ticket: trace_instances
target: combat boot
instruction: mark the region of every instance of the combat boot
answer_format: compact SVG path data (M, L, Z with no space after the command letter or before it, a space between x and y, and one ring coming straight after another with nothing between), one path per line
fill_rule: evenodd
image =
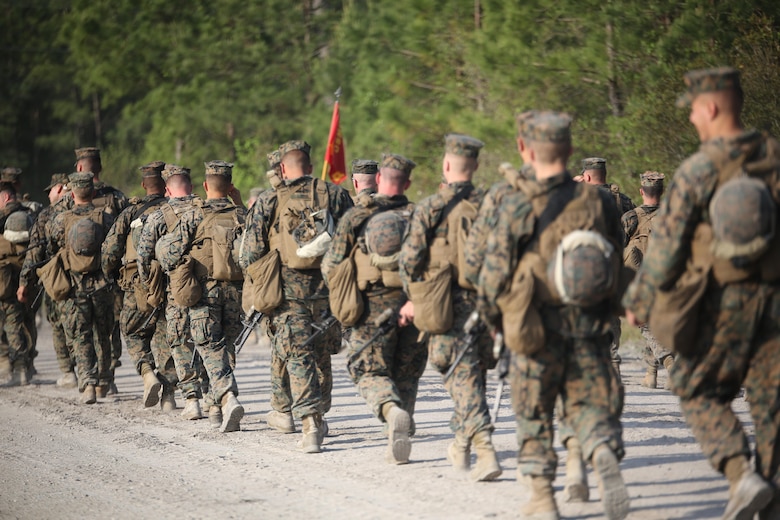
M567 440L566 445L567 452L566 473L564 492L564 499L568 502L587 502L589 499L589 489L585 464L583 460L581 446L576 437L572 437Z
M411 443L409 437L409 433L411 421L409 414L403 409L393 402L387 402L382 405L382 414L388 425L388 448L386 456L387 461L392 464L407 464L411 450Z
M87 384L82 394L81 399L82 404L95 404L97 399L95 385Z
M657 367L648 367L645 374L644 378L641 383L641 386L652 389L657 389Z
M185 402L185 406L181 414L182 417L187 420L193 420L202 419L203 417L199 399L196 397L188 397Z
M291 412L281 412L273 410L266 414L265 418L267 425L283 433L295 433L296 431L293 416Z
M302 433L301 448L304 453L312 454L321 452L320 436L321 416L318 412L304 417L302 419Z
M78 384L77 378L74 372L70 371L62 375L56 382L56 386L59 388L77 388Z
M148 408L156 405L159 401L159 395L162 384L155 374L152 368L147 365L143 365L142 374L144 388L143 399L143 404L145 408Z
M626 487L621 474L617 457L610 447L603 442L595 450L592 457L593 464L599 479L599 486L601 493L601 499L607 520L623 520L629 512L630 502Z
M541 476L532 476L526 479L531 491L531 496L529 502L521 509L525 519L530 520L559 520L559 516L557 506L554 497L554 493L552 485L552 478Z
M454 441L448 446L447 455L447 459L452 465L454 470L461 471L468 471L470 468L470 458L471 454L470 449L470 441L461 437L456 434Z
M167 385L163 385L162 395L160 399L160 408L163 413L168 413L176 410L175 391L174 387Z
M229 391L221 398L222 410L221 409L223 419L219 428L220 433L226 433L240 430L240 422L244 414L244 409L232 391ZM217 405L212 405L211 410Z
M762 510L772 501L774 493L772 487L759 475L752 470L748 461L747 457L741 455L727 459L724 469L724 473L730 484L729 499L722 520L752 520L755 514Z
M479 431L472 439L472 445L476 453L476 463L474 468L470 474L471 481L490 481L495 479L502 474L502 470L498 462L496 453L492 441L490 431Z
M675 361L674 356L670 355L663 359L663 364L667 371L667 379L663 389L671 390L671 370Z
M222 410L219 406L215 405L210 405L208 412L208 416L209 424L214 428L220 428L223 421L223 417Z

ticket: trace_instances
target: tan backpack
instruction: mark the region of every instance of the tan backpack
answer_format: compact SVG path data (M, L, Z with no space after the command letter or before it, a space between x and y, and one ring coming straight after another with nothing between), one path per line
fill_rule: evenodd
M299 252L300 246L293 234L304 225L316 226L314 220L318 218L330 218L329 213L330 202L326 182L313 178L311 183L303 182L292 186L280 185L276 188L277 194L277 200L274 220L270 226L269 237L270 248L279 251L282 264L288 268L297 269L319 269L324 251L318 256L300 257Z
M638 225L635 233L630 239L628 244L624 250L623 257L623 261L625 265L637 271L643 260L644 254L646 253L647 245L652 229L652 223L658 211L649 212L641 207L636 207L635 211L638 221Z
M27 247L25 243L16 244L11 242L0 234L0 300L5 300L11 298L15 298L19 280L19 276L23 262L24 255L18 254Z
M236 205L216 210L205 204L201 209L204 216L196 231L191 253L198 276L206 275L208 278L219 281L238 281L243 280L243 274L235 259L235 253L238 249L233 246L241 235L244 223L244 217L238 213Z
M442 189L441 194L445 205L439 217L439 222L447 221L447 237L434 237L430 246L430 267L435 268L440 267L445 262L451 263L452 278L464 289L475 290L474 286L465 278L465 248L471 226L476 219L479 208L467 199L473 190L469 189L463 190L458 196L452 189Z
M83 254L74 250L70 239L71 229L82 220L89 220L96 224L102 233L104 225L104 218L105 212L103 208L95 207L89 214L77 214L72 211L68 212L64 218L64 235L66 239L64 250L65 261L66 267L69 271L83 274L96 272L100 270L101 260L100 247L97 246L94 254ZM101 243L105 237L102 235L99 240Z

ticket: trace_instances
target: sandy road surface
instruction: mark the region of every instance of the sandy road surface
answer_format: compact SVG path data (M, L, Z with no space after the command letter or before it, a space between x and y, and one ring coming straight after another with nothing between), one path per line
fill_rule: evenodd
M417 434L413 439L412 464L394 467L383 462L385 443L379 423L372 417L347 376L344 355L334 357L334 405L328 416L331 432L320 455L304 455L294 448L299 435L284 435L268 428L260 418L268 409L270 350L250 342L240 354L237 378L246 412L241 432L223 435L211 429L206 420L186 422L176 413L164 416L158 408L144 410L141 405L142 386L125 353L117 374L118 400L101 399L93 406L79 405L76 390L58 390L53 383L59 375L51 345L48 324L44 322L40 334L38 374L30 387L0 389L0 518L336 518L340 519L431 518L517 518L528 493L516 480L516 439L508 402L508 391L494 440L505 472L498 482L473 484L451 470L444 456L450 437L448 425L450 401L436 373L428 369L421 381L416 417ZM623 419L627 454L622 466L632 500L631 519L719 518L727 499L727 483L709 467L681 417L676 399L663 390L652 391L638 386L644 370L629 348L623 366L627 395ZM562 464L555 484L563 518L603 518L594 476L590 471L591 501L586 504L565 504L559 499L563 484ZM750 420L742 399L734 404L745 424ZM566 450L559 449L561 463L565 462Z

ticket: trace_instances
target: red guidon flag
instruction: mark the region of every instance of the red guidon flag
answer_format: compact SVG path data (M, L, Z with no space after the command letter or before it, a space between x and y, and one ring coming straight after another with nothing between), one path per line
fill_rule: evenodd
M325 152L322 176L322 180L329 180L335 184L340 184L347 178L345 154L344 144L342 134L340 127L339 104L338 98L334 105L333 113L327 146Z

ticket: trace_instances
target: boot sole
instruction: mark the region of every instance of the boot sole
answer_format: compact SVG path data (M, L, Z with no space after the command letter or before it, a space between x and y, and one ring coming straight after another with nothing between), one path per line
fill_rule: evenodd
M227 433L241 430L240 429L240 422L244 415L244 407L240 404L230 409L227 414L223 413L224 418L218 430L222 433Z
M289 434L296 433L294 422L291 417L288 423L286 420L284 424L277 422L278 418L269 418L269 414L266 414L265 419L267 425L272 428L282 433Z
M396 464L407 464L411 451L411 442L409 438L409 432L411 420L407 412L401 410L394 414L393 421L389 428L389 448L390 462Z
M477 474L476 475L473 471L469 478L475 482L490 481L494 480L499 477L502 473L501 467L497 468L493 468L487 471Z
M737 510L733 511L729 511L732 501L730 500L726 508L726 512L724 513L723 520L752 520L755 514L764 509L773 500L774 492L770 486L761 480L762 486L750 497L746 500L744 504L733 506ZM736 494L739 495L741 486L740 485ZM759 480L762 477L756 476Z
M599 454L595 456L594 464L601 480L601 485L602 495L601 499L605 512L606 517L610 520L623 520L628 514L630 506L630 499L621 474L617 458L613 452L609 448L599 450Z
M148 408L157 405L159 402L159 392L162 385L158 382L157 382L147 389L149 390L145 389L143 398L144 402L144 407ZM107 395L111 392L107 392L106 395Z

